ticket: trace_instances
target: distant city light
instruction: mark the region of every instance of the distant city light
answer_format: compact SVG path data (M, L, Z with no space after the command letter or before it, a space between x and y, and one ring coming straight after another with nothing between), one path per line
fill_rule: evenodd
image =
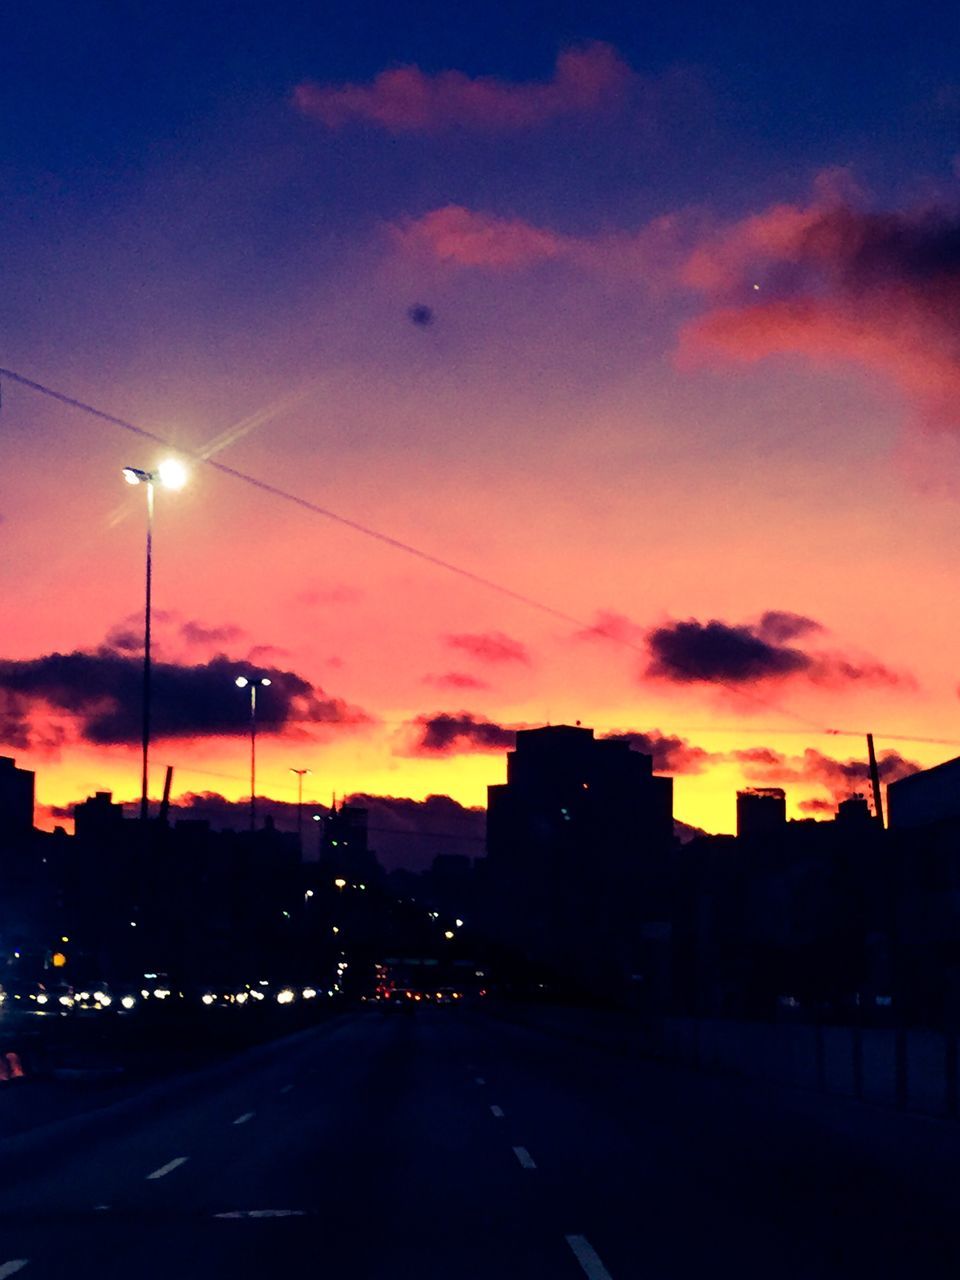
M121 998L121 1005L124 1009L129 1010L134 1008L136 1004L136 998L131 995L127 995Z

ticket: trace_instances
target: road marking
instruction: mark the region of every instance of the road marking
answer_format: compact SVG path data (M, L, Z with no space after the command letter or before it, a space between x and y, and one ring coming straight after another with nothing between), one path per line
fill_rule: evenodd
M15 1274L28 1265L29 1259L19 1259L9 1261L0 1265L0 1280L6 1280L6 1278Z
M148 1175L146 1180L155 1180L165 1176L183 1164L187 1162L188 1157L177 1157Z
M491 1105L490 1110L493 1116L497 1118L504 1118L504 1111L499 1106L495 1105Z
M251 1111L243 1114L232 1122L235 1126L241 1125L247 1122L255 1116L255 1112Z
M486 1081L483 1077L476 1077L475 1082L477 1085L481 1086L485 1085Z
M536 1169L537 1167L528 1150L524 1147L512 1147L513 1151L522 1167L526 1169Z
M295 1217L306 1216L306 1211L302 1210L276 1209L265 1209L263 1210L232 1211L217 1213L212 1216L219 1219L262 1219Z
M94 1207L94 1211L106 1211L110 1210L111 1206L106 1204L100 1204L95 1206Z
M293 1084L287 1084L279 1090L280 1094L286 1094L293 1090L294 1086Z
M566 1235L565 1239L576 1257L589 1280L612 1280L611 1276L596 1252L583 1235Z

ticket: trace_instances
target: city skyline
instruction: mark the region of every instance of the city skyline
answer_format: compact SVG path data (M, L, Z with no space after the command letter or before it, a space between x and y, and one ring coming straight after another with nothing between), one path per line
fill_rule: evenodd
M733 831L739 786L786 785L791 816L815 816L863 783L865 731L874 731L888 777L956 755L957 674L947 641L956 626L957 351L947 323L956 295L956 86L934 22L897 42L901 19L891 11L849 42L843 64L823 53L797 65L783 8L737 20L703 10L698 33L606 9L516 34L451 27L431 5L410 28L384 12L378 39L361 43L339 17L330 30L253 23L211 49L182 5L157 40L147 81L122 68L95 90L72 60L68 9L22 22L3 99L14 122L0 169L12 174L0 224L5 238L4 366L166 438L183 459L209 458L503 587L535 607L195 463L182 493L158 494L154 581L156 692L151 794L158 801L166 763L175 765L175 793L248 795L246 722L234 675L251 666L269 673L274 693L261 699L257 792L291 802L295 767L310 767L316 799L355 793L482 804L516 728L577 721L652 748L657 770L675 775L676 816L710 831ZM137 672L142 624L143 498L122 486L123 466L156 467L166 450L2 377L1 586L8 609L0 660L3 751L38 773L41 823L98 789L132 802L139 791ZM120 16L103 29L102 71L132 34Z

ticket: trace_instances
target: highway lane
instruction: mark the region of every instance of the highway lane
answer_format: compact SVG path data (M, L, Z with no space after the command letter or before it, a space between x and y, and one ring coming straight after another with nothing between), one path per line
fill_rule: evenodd
M131 1278L305 1276L486 1280L657 1280L723 1272L741 1277L940 1276L956 1271L957 1130L952 1126L636 1062L470 1012L432 1008L412 1017L366 1012L250 1052L103 1115L65 1138L58 1128L0 1145L4 1173L0 1215L0 1276Z

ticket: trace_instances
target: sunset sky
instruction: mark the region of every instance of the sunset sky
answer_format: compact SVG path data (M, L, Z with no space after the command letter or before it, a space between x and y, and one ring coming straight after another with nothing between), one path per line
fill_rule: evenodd
M0 376L0 752L37 771L40 824L96 788L137 797L145 500L120 475L178 451L192 472L182 493L158 493L155 552L156 682L153 794L175 764L174 793L249 794L245 707L236 672L265 671L257 790L282 802L296 797L291 767L309 767L308 795L449 796L472 807L503 777L514 728L579 720L603 734L627 733L675 778L676 817L715 832L732 830L738 785L785 785L791 816L820 816L863 783L864 731L874 731L888 776L960 754L957 638L960 565L960 12L955 5L772 3L391 5L387 3L61 3L25 6L5 24L0 106L0 366L168 439L172 451Z

